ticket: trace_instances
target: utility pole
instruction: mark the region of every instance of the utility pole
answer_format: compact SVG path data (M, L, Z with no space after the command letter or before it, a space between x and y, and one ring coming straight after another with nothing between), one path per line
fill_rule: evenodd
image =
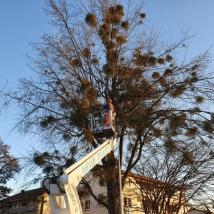
M120 198L120 214L123 214L123 200L122 187L122 183L121 168L121 162L120 158L121 156L120 152L120 148L118 148L118 166L119 164L118 168L119 172L118 171L119 175L119 184Z

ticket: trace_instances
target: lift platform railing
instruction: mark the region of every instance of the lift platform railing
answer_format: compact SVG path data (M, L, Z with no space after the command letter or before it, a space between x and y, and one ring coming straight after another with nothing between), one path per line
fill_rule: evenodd
M105 136L109 137L109 136L114 134L115 130L115 121L114 114L112 110L106 110L102 111L98 111L89 115L88 120L89 118L89 125L95 137L105 137Z

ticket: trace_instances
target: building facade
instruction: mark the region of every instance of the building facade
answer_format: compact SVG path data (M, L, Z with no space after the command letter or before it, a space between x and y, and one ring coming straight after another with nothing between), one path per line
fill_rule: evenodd
M48 195L42 188L26 191L22 191L21 193L11 196L4 200L0 201L0 213L3 214L51 214L51 210ZM143 177L129 176L125 184L123 191L123 204L124 214L141 214L145 213L145 199L142 190L141 185L146 186L146 185L150 188L155 185L157 186L159 182ZM79 185L78 190L80 195L82 207L84 214L109 214L106 208L95 200L93 196L85 191L86 189L84 185ZM88 182L93 190L94 195L98 197L106 197L107 193L105 185L100 185L98 179L89 176ZM183 204L178 212L170 208L167 214L183 214L187 212L187 207ZM178 200L176 196L171 200L170 207L174 207ZM148 205L152 206L152 196Z
M166 184L159 181L148 178L141 176L137 176L133 174L130 174L127 179L123 189L123 199L122 203L124 211L124 214L138 214L151 213L183 214L187 213L188 208L187 208L184 195L181 196L176 190L173 195L169 198L165 197L160 203L165 203L164 207L159 207L158 203L155 202L155 196L159 197L163 197L163 191L166 185ZM108 214L107 209L99 204L98 205L97 201L89 194L81 198L82 204L83 209L85 214ZM97 196L105 197L107 194L105 185L101 187L96 179L90 179L90 185L93 190L93 193ZM159 209L159 211L156 210Z
M39 189L35 189L28 191L22 191L19 193L9 197L1 201L0 202L0 213L3 214L51 214L50 203L49 205L48 195L45 190L41 189L43 188L37 188Z

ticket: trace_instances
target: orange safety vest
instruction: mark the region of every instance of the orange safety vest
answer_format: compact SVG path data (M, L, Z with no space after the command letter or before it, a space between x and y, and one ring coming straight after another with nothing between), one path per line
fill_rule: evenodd
M107 127L110 125L110 117L109 112L106 112L105 115L105 119L104 126Z

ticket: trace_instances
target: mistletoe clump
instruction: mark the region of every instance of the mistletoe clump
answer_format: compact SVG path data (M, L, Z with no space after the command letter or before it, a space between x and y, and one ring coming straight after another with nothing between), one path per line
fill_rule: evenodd
M92 13L88 13L85 18L85 21L89 26L94 27L95 27L97 23L96 20L96 15Z

